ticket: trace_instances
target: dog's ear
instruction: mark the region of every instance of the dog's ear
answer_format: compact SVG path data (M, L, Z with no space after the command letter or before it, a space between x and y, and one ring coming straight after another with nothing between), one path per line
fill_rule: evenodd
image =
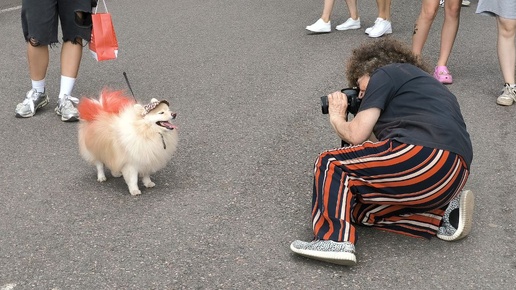
M159 101L155 98L152 98L150 102L151 103L157 102Z
M134 108L137 114L142 115L144 114L145 110L143 106L139 104L134 104Z

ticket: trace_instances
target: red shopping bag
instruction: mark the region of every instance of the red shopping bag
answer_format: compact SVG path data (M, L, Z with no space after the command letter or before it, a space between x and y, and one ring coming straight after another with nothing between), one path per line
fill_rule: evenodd
M89 44L89 48L94 58L98 61L102 61L107 60L116 59L118 54L118 43L112 20L111 14L108 13L106 5L104 0L103 0L106 11L105 13L97 13L97 6L92 16L92 29L91 40Z

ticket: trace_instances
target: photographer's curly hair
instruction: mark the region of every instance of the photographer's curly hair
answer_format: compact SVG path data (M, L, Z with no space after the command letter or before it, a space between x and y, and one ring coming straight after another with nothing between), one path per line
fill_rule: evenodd
M347 66L347 77L349 85L353 87L357 85L357 80L364 75L370 75L377 69L383 66L394 63L409 63L414 65L429 73L430 73L430 67L419 57L414 54L409 46L402 42L392 38L387 37L377 41L365 43L353 50L352 55L348 61Z

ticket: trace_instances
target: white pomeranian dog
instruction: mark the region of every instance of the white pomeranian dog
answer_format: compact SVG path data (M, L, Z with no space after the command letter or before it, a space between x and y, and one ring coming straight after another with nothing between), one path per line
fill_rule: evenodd
M123 176L131 195L137 195L141 194L138 184L138 177L141 177L145 188L155 187L155 183L151 181L150 174L164 168L176 150L178 139L177 129L171 122L177 115L170 111L168 102L164 100L159 101L153 98L149 104L145 105L138 104L135 100L124 95L122 91L103 90L98 99L82 98L78 106L80 120L78 131L79 146L81 155L85 160L96 166L97 172L97 179L100 183L106 180L104 166L110 169L111 173L114 177Z

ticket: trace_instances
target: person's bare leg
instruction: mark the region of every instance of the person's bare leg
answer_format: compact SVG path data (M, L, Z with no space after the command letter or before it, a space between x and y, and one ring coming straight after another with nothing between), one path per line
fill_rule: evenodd
M72 78L76 78L78 74L80 64L82 56L83 47L82 44L82 39L77 45L69 41L63 43L61 51L61 75Z
M441 35L441 41L439 58L436 66L446 66L453 47L459 26L460 18L460 14L461 4L462 0L445 0L445 6L444 10L445 15Z
M38 40L31 38L27 43L27 60L32 89L28 91L23 102L17 104L15 111L16 115L15 116L19 118L33 117L37 110L47 105L48 103L48 97L44 94L46 89L45 86L45 79L47 70L49 63L49 50L47 45L41 45Z
M29 70L30 78L35 81L39 81L45 79L47 70L49 63L49 51L48 46L44 45L36 46L31 45L29 41L27 44L27 55Z
M357 20L359 17L357 2L357 0L346 0L346 4L347 4L350 16L353 20Z
M390 20L391 10L390 12L391 6L391 0L377 0L378 13L378 17L380 18L384 18L382 19L391 21Z
M334 4L334 0L324 0L324 5L322 14L321 18L326 23L330 21L330 19Z
M76 78L78 74L80 64L82 56L82 39L78 38L75 42L67 41L64 42L61 50L61 77L58 104L55 109L56 114L60 115L63 122L71 122L79 120L79 115L76 107L80 99L71 96L75 83Z
M423 0L420 13L414 25L414 29L412 39L412 49L413 53L419 56L422 54L423 49L428 37L430 29L439 9L439 2L434 0Z
M499 62L501 70L505 83L511 84L515 84L516 49L515 43L516 27L516 20L504 18L497 16L498 37L497 44L497 49Z

